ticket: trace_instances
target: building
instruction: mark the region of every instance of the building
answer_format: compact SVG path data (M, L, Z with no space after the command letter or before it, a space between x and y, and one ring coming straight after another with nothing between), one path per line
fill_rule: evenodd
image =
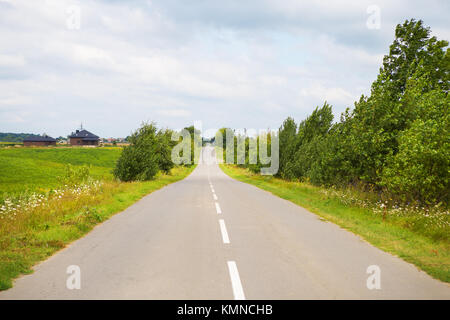
M71 134L68 138L69 138L69 144L73 146L92 146L92 145L96 146L99 144L100 138L87 130L81 129L82 130L77 130Z
M23 142L24 146L28 147L29 146L56 146L56 139L53 138L46 135L40 136L36 135L32 135L24 139Z

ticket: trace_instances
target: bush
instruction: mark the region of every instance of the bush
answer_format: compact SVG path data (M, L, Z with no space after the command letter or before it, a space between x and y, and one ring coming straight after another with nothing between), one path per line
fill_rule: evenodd
M171 151L173 144L170 138L172 133L168 130L157 130L155 124L151 123L150 124L144 123L136 132L131 135L129 139L130 145L125 147L118 161L114 170L114 176L122 181L148 180L153 179L160 169L167 174L174 165L171 160Z
M425 121L418 119L413 124L410 129L404 132L399 139L399 151L396 155L389 158L388 164L383 173L383 182L390 192L400 197L404 200L417 200L428 203L432 203L444 200L448 202L450 155L450 147L448 131L443 122L438 122L431 120Z
M88 182L91 178L90 173L90 168L86 165L79 167L72 166L71 164L67 164L65 168L65 172L63 176L59 177L59 180L60 184L69 186L73 186L81 184Z
M416 200L427 203L432 203L442 201L448 202L448 190L450 158L450 140L448 132L450 116L448 111L450 104L447 93L438 88L434 89L428 75L409 79L405 95L414 107L416 118L398 137L398 151L389 155L384 169L381 176L381 185L387 187L388 191L400 198L407 201Z

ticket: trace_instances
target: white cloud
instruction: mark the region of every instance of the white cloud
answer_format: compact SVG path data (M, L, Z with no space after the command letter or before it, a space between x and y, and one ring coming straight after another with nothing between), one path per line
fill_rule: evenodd
M0 67L24 67L26 63L26 61L24 57L20 55L8 55L0 54Z
M330 103L337 103L347 105L351 105L353 101L357 100L357 97L349 92L339 87L329 88L324 87L319 84L306 88L302 88L299 93L300 97L312 98L315 100L319 100L326 101Z
M162 109L164 110L159 110L156 112L160 115L166 116L169 117L187 117L191 115L191 114L188 110L178 109Z
M31 104L32 102L33 101L29 98L21 96L9 96L11 97L6 97L4 98L0 97L0 106L11 106L22 105Z
M158 124L171 127L185 127L191 119L203 120L205 127L250 127L257 128L278 127L285 117L293 116L298 120L305 118L312 109L326 100L333 105L336 114L348 107L363 93L367 93L393 37L395 25L410 17L423 18L438 37L450 35L447 19L449 6L446 1L430 0L425 4L403 0L395 2L385 0L377 2L381 9L381 30L366 29L367 7L372 1L326 1L302 2L293 0L271 1L180 2L171 0L146 2L124 1L75 1L81 8L81 30L68 30L66 9L75 2L67 0L17 0L0 3L0 37L2 44L0 51L0 126L2 130L46 132L54 136L65 135L78 122L88 123L93 132L103 136L126 136L144 120L155 120Z

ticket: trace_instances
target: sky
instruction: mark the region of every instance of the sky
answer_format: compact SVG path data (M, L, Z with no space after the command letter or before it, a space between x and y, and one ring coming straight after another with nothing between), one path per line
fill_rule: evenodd
M394 38L395 25L411 18L422 19L438 39L450 40L450 2L446 0L410 1L364 1L235 0L219 1L168 0L154 1L121 0L85 1L47 0L0 0L0 132L46 133L54 137L66 136L83 124L84 128L102 137L125 137L146 121L155 121L159 127L179 129L201 120L203 130L223 127L255 129L278 128L289 115L299 122L326 101L332 105L336 121L346 108L351 108L361 95L370 93L371 83L376 79L382 60Z

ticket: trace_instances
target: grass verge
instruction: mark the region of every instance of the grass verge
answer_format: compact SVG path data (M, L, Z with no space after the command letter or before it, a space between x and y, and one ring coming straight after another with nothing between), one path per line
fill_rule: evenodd
M175 167L169 175L160 174L152 181L124 183L112 181L106 181L84 188L78 188L61 193L55 193L44 201L37 199L33 200L36 204L3 217L0 221L0 291L12 287L12 280L20 275L32 272L31 267L37 263L45 259L71 242L79 238L88 232L96 225L107 219L116 213L122 211L144 196L169 184L185 178L193 171L193 167Z
M252 173L248 170L232 165L220 164L221 169L229 176L243 182L248 183L270 192L275 195L301 206L323 218L344 228L360 236L371 244L404 260L413 264L433 277L445 282L450 282L450 244L447 238L434 238L414 231L408 227L412 218L402 218L386 216L374 213L373 209L344 203L339 197L331 195L321 188L304 183L287 181L270 176L263 176Z

